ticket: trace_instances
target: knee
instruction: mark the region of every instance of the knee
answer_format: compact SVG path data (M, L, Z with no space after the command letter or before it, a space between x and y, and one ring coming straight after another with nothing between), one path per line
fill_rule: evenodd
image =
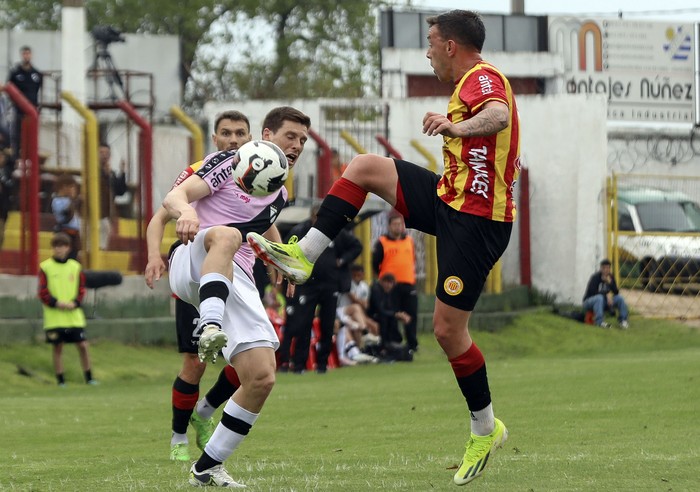
M215 249L224 253L233 256L240 247L242 243L242 236L239 230L233 227L221 226L215 226L208 231L205 240L205 247L208 251Z
M270 394L274 386L276 380L274 371L259 371L251 377L250 386L250 390L256 394L265 397Z
M184 359L180 377L185 381L191 384L197 384L201 380L206 368L206 363L200 361L197 354L186 354Z
M451 339L447 324L443 322L439 322L437 319L433 318L433 329L434 335L439 345L442 347L449 345Z

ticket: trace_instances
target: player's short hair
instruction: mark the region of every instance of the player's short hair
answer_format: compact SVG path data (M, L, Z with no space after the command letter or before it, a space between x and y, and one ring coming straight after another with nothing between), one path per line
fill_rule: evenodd
M351 265L350 268L351 273L358 272L364 272L364 267L363 265L358 263L355 263Z
M233 121L240 121L244 122L246 126L249 133L250 133L250 124L249 120L246 115L239 111L235 110L227 110L216 115L215 120L214 133L218 132L218 128L222 120L227 119Z
M64 245L63 246L71 246L71 240L69 236L65 233L61 232L57 232L52 236L51 243L52 247Z
M31 52L32 51L31 47L27 45L24 45L20 47L19 52L22 53L27 51Z
M290 121L302 124L308 128L311 126L311 121L310 117L295 108L288 106L282 106L271 109L264 118L262 126L263 130L266 128L273 132L279 131L285 121Z
M103 147L111 150L111 148L109 144L105 142L101 142L99 145L99 147Z
M444 40L453 40L465 46L473 46L477 51L481 52L485 39L485 28L481 17L477 12L464 10L453 10L434 16L428 17L426 21L430 27L436 26Z
M609 259L605 258L602 260L601 260L600 264L601 268L603 266L611 266L611 261Z

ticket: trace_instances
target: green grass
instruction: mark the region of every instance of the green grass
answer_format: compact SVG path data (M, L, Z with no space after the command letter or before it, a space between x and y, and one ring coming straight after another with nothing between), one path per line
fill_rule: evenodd
M502 332L473 334L487 358L495 412L508 425L511 436L505 447L492 456L485 475L465 488L500 491L562 491L566 490L663 491L698 490L700 482L700 431L696 420L700 399L700 331L676 323L634 319L630 331L602 330L544 313L523 316ZM252 490L290 491L457 490L450 480L463 452L468 423L466 408L448 364L430 336L421 337L421 351L414 362L334 370L323 376L282 374L257 424L239 450L227 461L227 469ZM169 462L170 388L181 361L174 348L132 347L99 340L92 345L94 372L103 384L91 388L83 384L74 347L66 346L67 388L54 386L48 345L18 345L0 347L0 375L3 389L0 399L0 490L77 491L187 490L187 465ZM220 364L205 374L205 387L215 380ZM17 375L17 364L34 373L34 378ZM191 454L198 456L191 434Z

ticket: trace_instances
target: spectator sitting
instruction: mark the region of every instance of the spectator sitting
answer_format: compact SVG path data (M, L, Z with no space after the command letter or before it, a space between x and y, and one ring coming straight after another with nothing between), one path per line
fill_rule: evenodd
M600 263L600 270L592 275L589 280L584 296L583 307L585 311L593 311L596 325L605 328L611 327L604 319L605 310L612 312L616 310L621 329L626 329L629 327L628 318L628 309L623 297L619 293L617 285L611 270L611 262L607 259L603 259Z
M338 304L336 316L342 325L350 331L349 335L358 347L364 347L364 341L379 342L379 328L377 323L367 315L367 309L369 305L369 286L364 280L364 267L359 264L353 264L350 269L351 277L350 291L340 295L338 299Z
M57 178L55 186L56 191L51 203L52 211L56 220L55 232L62 232L68 235L71 239L71 248L68 258L77 260L81 245L80 239L81 221L79 214L80 206L80 199L78 195L78 185L73 176L69 174L63 174Z
M412 351L401 345L402 339L397 322L408 323L411 319L407 313L398 310L398 302L395 297L395 290L396 280L393 274L387 272L373 284L371 289L368 313L379 325L380 337L380 356L386 359L401 360L412 360Z

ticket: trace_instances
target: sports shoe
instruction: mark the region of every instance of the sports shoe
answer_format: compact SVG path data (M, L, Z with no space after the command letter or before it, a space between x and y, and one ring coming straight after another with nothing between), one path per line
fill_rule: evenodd
M196 444L199 449L203 450L210 439L216 426L213 418L203 419L194 410L190 418L190 422L196 433Z
M179 443L171 446L170 455L170 460L177 461L190 461L190 456L187 443Z
M495 419L495 426L493 431L487 436L478 436L472 433L466 447L466 451L453 480L456 485L464 485L481 475L488 461L491 451L502 446L508 438L508 432L505 426L499 419Z
M259 234L250 231L246 237L249 244L258 258L271 265L285 277L295 284L299 285L305 283L310 276L314 265L308 261L306 257L297 243L298 237L292 236L287 244L276 243L267 240Z
M197 472L194 463L190 470L189 479L189 483L194 486L214 486L232 488L246 488L246 486L235 481L228 473L221 464L208 469L201 472Z
M597 325L601 328L608 329L612 326L610 324L604 321Z
M629 328L629 324L627 320L624 320L620 322L620 325L621 329L625 330Z
M380 362L378 358L368 354L361 352L356 352L351 358L355 363L362 364L368 364L368 363L372 364Z
M208 362L215 363L219 352L227 343L227 335L216 325L205 325L198 343L198 354L201 362Z

